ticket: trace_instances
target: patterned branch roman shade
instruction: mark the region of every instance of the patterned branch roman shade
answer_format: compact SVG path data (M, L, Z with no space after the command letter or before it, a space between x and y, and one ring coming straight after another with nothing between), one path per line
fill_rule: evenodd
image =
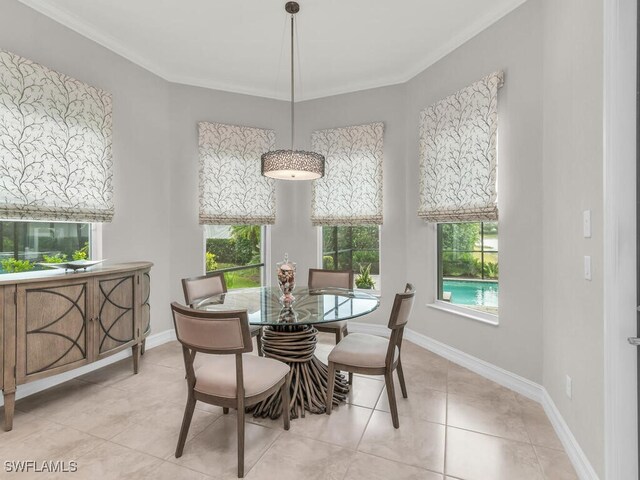
M418 215L430 222L455 222L493 220L498 219L497 198L497 93L503 82L503 72L496 72L421 111L420 118L419 152L420 156L420 202Z
M274 180L261 176L261 155L272 149L275 143L275 132L271 130L204 122L199 122L200 173L200 209L199 218L200 224L219 224L223 225L244 224L262 225L275 223L275 185Z
M101 222L111 221L113 214L112 185L112 102L110 94L14 54L0 49L0 218Z
M312 222L314 226L325 225L379 225L383 222L382 181L383 139L384 126L382 122L363 125L315 131L312 135L312 150L326 156L325 177L314 181L312 205Z

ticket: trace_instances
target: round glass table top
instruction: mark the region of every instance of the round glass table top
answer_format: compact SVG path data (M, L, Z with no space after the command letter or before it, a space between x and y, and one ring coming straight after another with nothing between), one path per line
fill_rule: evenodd
M228 292L203 299L194 305L196 309L213 311L236 310L242 310L247 309L250 325L280 325L295 324L300 325L325 323L355 318L369 313L377 309L379 305L379 299L375 296L360 290L329 288L319 289L295 288L293 292L294 300L290 305L285 306L281 300L282 292L276 287L259 287L253 288L230 290Z

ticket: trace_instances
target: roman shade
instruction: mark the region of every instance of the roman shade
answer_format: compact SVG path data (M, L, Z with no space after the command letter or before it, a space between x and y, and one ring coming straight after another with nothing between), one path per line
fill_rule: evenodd
M311 219L314 226L357 225L381 225L383 220L382 184L383 141L384 123L373 123L369 124L316 131L312 135L312 149L326 157L324 177L314 181Z
M112 194L112 103L111 94L4 50L0 50L0 218L70 221L110 222L114 212Z
M497 150L496 145L498 121L497 110L498 90L503 84L503 72L495 72L422 111L420 115L419 149L420 161L420 199L418 215L429 222L451 222L494 221L498 219L497 195Z
M275 143L275 132L271 130L229 125L218 123L199 122L200 177L200 205L199 220L200 224L219 224L224 225L243 224L262 225L275 223L275 185L274 180L262 176L260 170L261 155L272 149Z

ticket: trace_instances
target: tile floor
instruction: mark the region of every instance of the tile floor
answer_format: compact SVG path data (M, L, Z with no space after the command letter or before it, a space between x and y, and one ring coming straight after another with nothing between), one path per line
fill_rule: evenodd
M393 429L384 384L380 377L355 376L353 390L346 404L334 409L332 415L310 415L292 421L290 432L283 431L282 422L249 417L246 432L245 470L247 479L327 479L516 480L539 479L567 480L578 478L540 405L408 342L403 345L403 362L410 398L399 398L400 430ZM13 432L0 432L0 460L73 460L79 464L76 474L0 474L10 478L133 479L236 479L235 416L222 414L222 409L198 403L182 458L176 459L173 454L181 422L186 391L181 351L176 341L148 351L143 358L140 375L132 376L130 360L117 363L18 402ZM317 354L325 360L334 336L321 334Z

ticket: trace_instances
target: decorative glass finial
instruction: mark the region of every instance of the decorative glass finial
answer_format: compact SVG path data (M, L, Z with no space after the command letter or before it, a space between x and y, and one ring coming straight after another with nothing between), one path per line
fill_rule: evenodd
M284 260L285 261L277 263L277 277L279 286L283 294L280 300L286 305L290 305L294 299L292 292L295 286L295 278L296 262L289 262L288 253L285 253Z

